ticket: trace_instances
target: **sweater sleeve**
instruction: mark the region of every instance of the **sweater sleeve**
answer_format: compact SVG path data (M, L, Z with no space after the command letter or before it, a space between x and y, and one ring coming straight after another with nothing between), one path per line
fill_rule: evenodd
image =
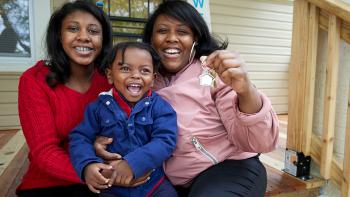
M275 113L269 100L263 93L259 92L263 105L259 112L252 114L247 114L239 111L237 94L228 86L224 85L222 81L218 80L218 88L214 96L215 103L223 123L228 133L228 137L231 142L240 149L245 152L254 152L259 153L268 152L274 150L278 143L278 121L276 113Z
M143 175L147 172L151 170L162 166L162 164L166 159L170 157L175 148L176 144L177 130L177 123L176 114L172 107L169 104L159 97L158 98L158 102L154 105L153 116L153 124L152 128L151 141L143 146L138 148L124 156L131 168L136 179Z
M62 147L61 142L55 127L55 122L52 109L49 100L48 87L44 87L44 85L39 83L34 77L25 73L20 79L18 90L18 105L20 121L24 135L30 151L30 161L39 168L51 176L67 181L75 183L79 183L80 181L69 159L68 152Z

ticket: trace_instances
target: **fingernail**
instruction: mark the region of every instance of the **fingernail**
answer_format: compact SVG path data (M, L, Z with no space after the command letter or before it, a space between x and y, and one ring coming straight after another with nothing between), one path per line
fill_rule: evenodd
M201 56L200 59L201 62L204 66L206 63L207 56Z

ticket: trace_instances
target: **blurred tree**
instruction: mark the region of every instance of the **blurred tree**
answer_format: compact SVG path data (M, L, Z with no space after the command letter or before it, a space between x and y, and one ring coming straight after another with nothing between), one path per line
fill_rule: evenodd
M5 39L8 51L11 51L11 53L18 53L24 56L29 56L31 52L30 49L29 14L29 0L0 0L0 12L3 19L5 28L2 33L2 39ZM14 47L14 50L11 49Z
M0 35L0 53L13 53L15 52L18 39L18 35L17 34L14 30L12 26L8 20L6 13L3 10L0 14L0 15L3 20L4 29L3 30Z

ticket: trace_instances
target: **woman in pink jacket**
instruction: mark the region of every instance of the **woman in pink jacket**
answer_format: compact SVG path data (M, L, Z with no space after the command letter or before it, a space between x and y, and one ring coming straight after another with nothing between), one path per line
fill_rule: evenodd
M269 100L265 95L257 90L249 78L246 69L246 65L239 53L225 50L227 43L220 43L210 35L207 25L198 12L189 4L184 1L167 1L160 5L146 24L144 34L144 42L151 43L160 55L162 64L160 71L156 79L154 86L158 93L171 104L177 113L178 121L178 143L172 157L164 163L164 168L168 177L177 188L180 196L209 197L242 196L263 197L266 189L266 171L259 159L259 153L272 151L276 147L278 139L278 120ZM211 77L216 77L212 82Z

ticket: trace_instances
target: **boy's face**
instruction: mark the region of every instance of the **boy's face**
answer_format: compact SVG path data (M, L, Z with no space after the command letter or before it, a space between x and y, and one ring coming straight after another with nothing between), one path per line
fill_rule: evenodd
M137 48L126 48L124 55L124 62L122 65L122 55L121 51L117 51L117 54L112 66L108 68L106 73L108 80L110 84L114 84L114 87L130 102L134 103L140 100L147 91L153 86L153 82L155 75L154 71L153 66L152 58L149 52L145 50Z

